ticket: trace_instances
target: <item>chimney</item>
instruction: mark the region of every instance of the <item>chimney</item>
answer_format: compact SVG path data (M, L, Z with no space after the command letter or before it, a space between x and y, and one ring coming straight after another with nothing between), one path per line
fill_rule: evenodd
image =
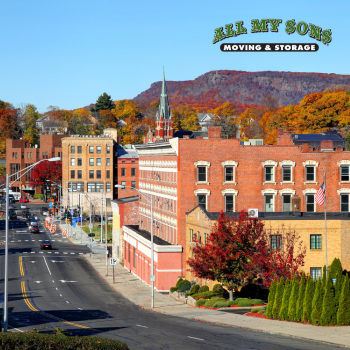
M302 143L302 152L309 152L309 144L307 143Z
M322 140L320 143L321 152L322 151L333 151L333 141L331 140Z
M219 126L208 126L208 139L220 139L221 137L221 127Z
M283 135L284 131L283 133L283 128L278 128L278 136Z

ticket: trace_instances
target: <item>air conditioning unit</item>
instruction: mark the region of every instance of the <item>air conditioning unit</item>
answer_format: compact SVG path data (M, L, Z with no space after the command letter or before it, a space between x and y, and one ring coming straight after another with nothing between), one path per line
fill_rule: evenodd
M251 218L258 218L258 209L248 209L248 216Z

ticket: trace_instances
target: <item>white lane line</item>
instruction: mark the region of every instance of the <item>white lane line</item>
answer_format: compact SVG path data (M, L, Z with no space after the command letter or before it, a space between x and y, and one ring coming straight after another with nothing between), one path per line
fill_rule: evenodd
M34 241L36 240L31 240Z
M57 240L60 242L62 242L62 240Z
M28 242L28 240L24 240L27 242Z
M36 252L31 252L33 254Z
M27 254L29 252L24 252L24 254Z
M55 242L55 240L52 240L52 242Z
M38 252L41 254L43 254L43 252Z
M62 297L62 294L60 294L60 297Z
M50 276L51 274L51 273L45 258L45 256L43 256L45 263L48 269Z
M69 254L67 252L63 252L63 254Z
M15 241L11 241L11 243L13 242Z
M148 327L141 325L136 324L136 326L144 328L148 328Z
M59 254L59 252L55 252L55 254Z
M24 333L25 331L19 329L11 326L9 325L7 326L18 331Z
M83 255L85 253L79 253L79 255Z
M56 289L57 290L58 290L57 286Z
M202 339L194 337L188 336L188 337L192 339L204 341L204 339Z
M48 254L51 254L53 252L48 252Z
M66 301L66 303L69 303L69 301Z
M78 308L79 310L83 310L84 309Z
M40 242L43 240L38 240Z
M72 253L70 254L74 254L76 253Z

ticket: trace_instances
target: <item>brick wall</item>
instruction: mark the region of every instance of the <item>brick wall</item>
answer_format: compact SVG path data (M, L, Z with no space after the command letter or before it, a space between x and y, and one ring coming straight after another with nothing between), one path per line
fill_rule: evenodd
M124 180L125 185L131 187L133 182L137 183L136 184L136 189L139 189L139 169L138 158L118 158L118 170L117 168L118 176L118 183L120 186ZM124 190L119 188L118 189L118 198L123 198L133 196L138 194L137 191L133 190L127 187ZM135 175L132 175L132 169L135 169ZM125 176L122 176L123 171L125 172Z

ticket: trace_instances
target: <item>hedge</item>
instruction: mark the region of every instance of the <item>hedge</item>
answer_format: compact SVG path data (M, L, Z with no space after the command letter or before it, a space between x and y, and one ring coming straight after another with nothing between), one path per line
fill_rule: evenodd
M296 277L294 276L292 280L292 288L290 297L289 301L288 314L288 320L293 321L297 320L296 319L296 309L298 297L299 289L299 283Z
M207 300L205 303L205 308L209 308L213 306L216 302L215 300Z
M276 282L273 280L270 286L268 298L267 312L266 310L267 316L269 318L273 318L272 315L273 306L275 297L276 289Z
M199 296L203 296L207 298L208 299L213 298L211 297L215 296L215 293L212 291L207 291L209 292L205 292L192 295L193 298L197 300L199 300L195 298Z
M171 287L170 290L171 293L176 292L178 288L176 287Z
M292 287L291 281L288 278L285 283L283 294L282 302L280 310L278 315L280 320L288 320L288 313L289 301L291 293Z
M209 287L207 286L204 286L200 287L200 289L201 292L205 292L209 291Z
M311 276L309 276L307 280L305 292L303 307L302 321L305 322L311 322L312 303L314 294L314 282Z
M238 304L237 300L232 300L234 301L228 301L229 306L235 305L239 305Z
M240 301L248 301L248 299L246 298L236 298L235 301L237 301L238 304Z
M303 309L303 304L305 293L306 286L306 282L305 273L303 273L302 276L301 281L300 279L298 298L296 308L296 312L295 321L301 321L302 317Z
M263 313L267 310L263 307L259 307L251 309L251 313Z
M335 292L332 278L331 274L328 274L328 278L327 278L323 301L322 312L320 320L320 324L323 326L334 325L337 323L337 310L336 306L337 304L335 300Z
M35 194L33 197L33 199L42 199L44 195L42 194Z
M324 287L323 287L321 278L319 278L316 283L316 287L314 297L312 303L311 322L316 325L320 325L320 318L322 313L322 309L324 293Z
M179 287L182 283L182 281L185 281L181 278L180 277L176 284L176 287Z
M228 302L224 301L217 301L213 306L213 308L220 308L227 307L229 306Z
M195 285L193 285L190 291L191 295L196 294L200 291L201 287L197 284Z
M272 318L278 319L280 309L281 308L283 295L284 287L284 280L282 276L280 279L280 280L277 285L276 290L275 296L272 313Z
M204 305L205 304L207 300L205 299L201 299L196 301L196 306L200 307Z
M341 295L340 294L339 306L337 314L337 324L340 325L349 325L350 323L350 285L349 278L350 277L346 276L343 279L343 283Z
M260 299L253 299L250 301L254 304L252 305L264 305L265 304L264 301L263 301Z
M253 306L254 305L251 301L247 300L242 300L238 302L238 306L243 307L249 306Z
M119 341L106 338L90 336L79 336L69 337L64 335L33 333L19 333L10 332L6 333L0 333L0 349L17 349L15 350L33 349L41 350L45 349L66 350L66 349L73 350L92 350L107 349L126 350L130 348L124 343Z

